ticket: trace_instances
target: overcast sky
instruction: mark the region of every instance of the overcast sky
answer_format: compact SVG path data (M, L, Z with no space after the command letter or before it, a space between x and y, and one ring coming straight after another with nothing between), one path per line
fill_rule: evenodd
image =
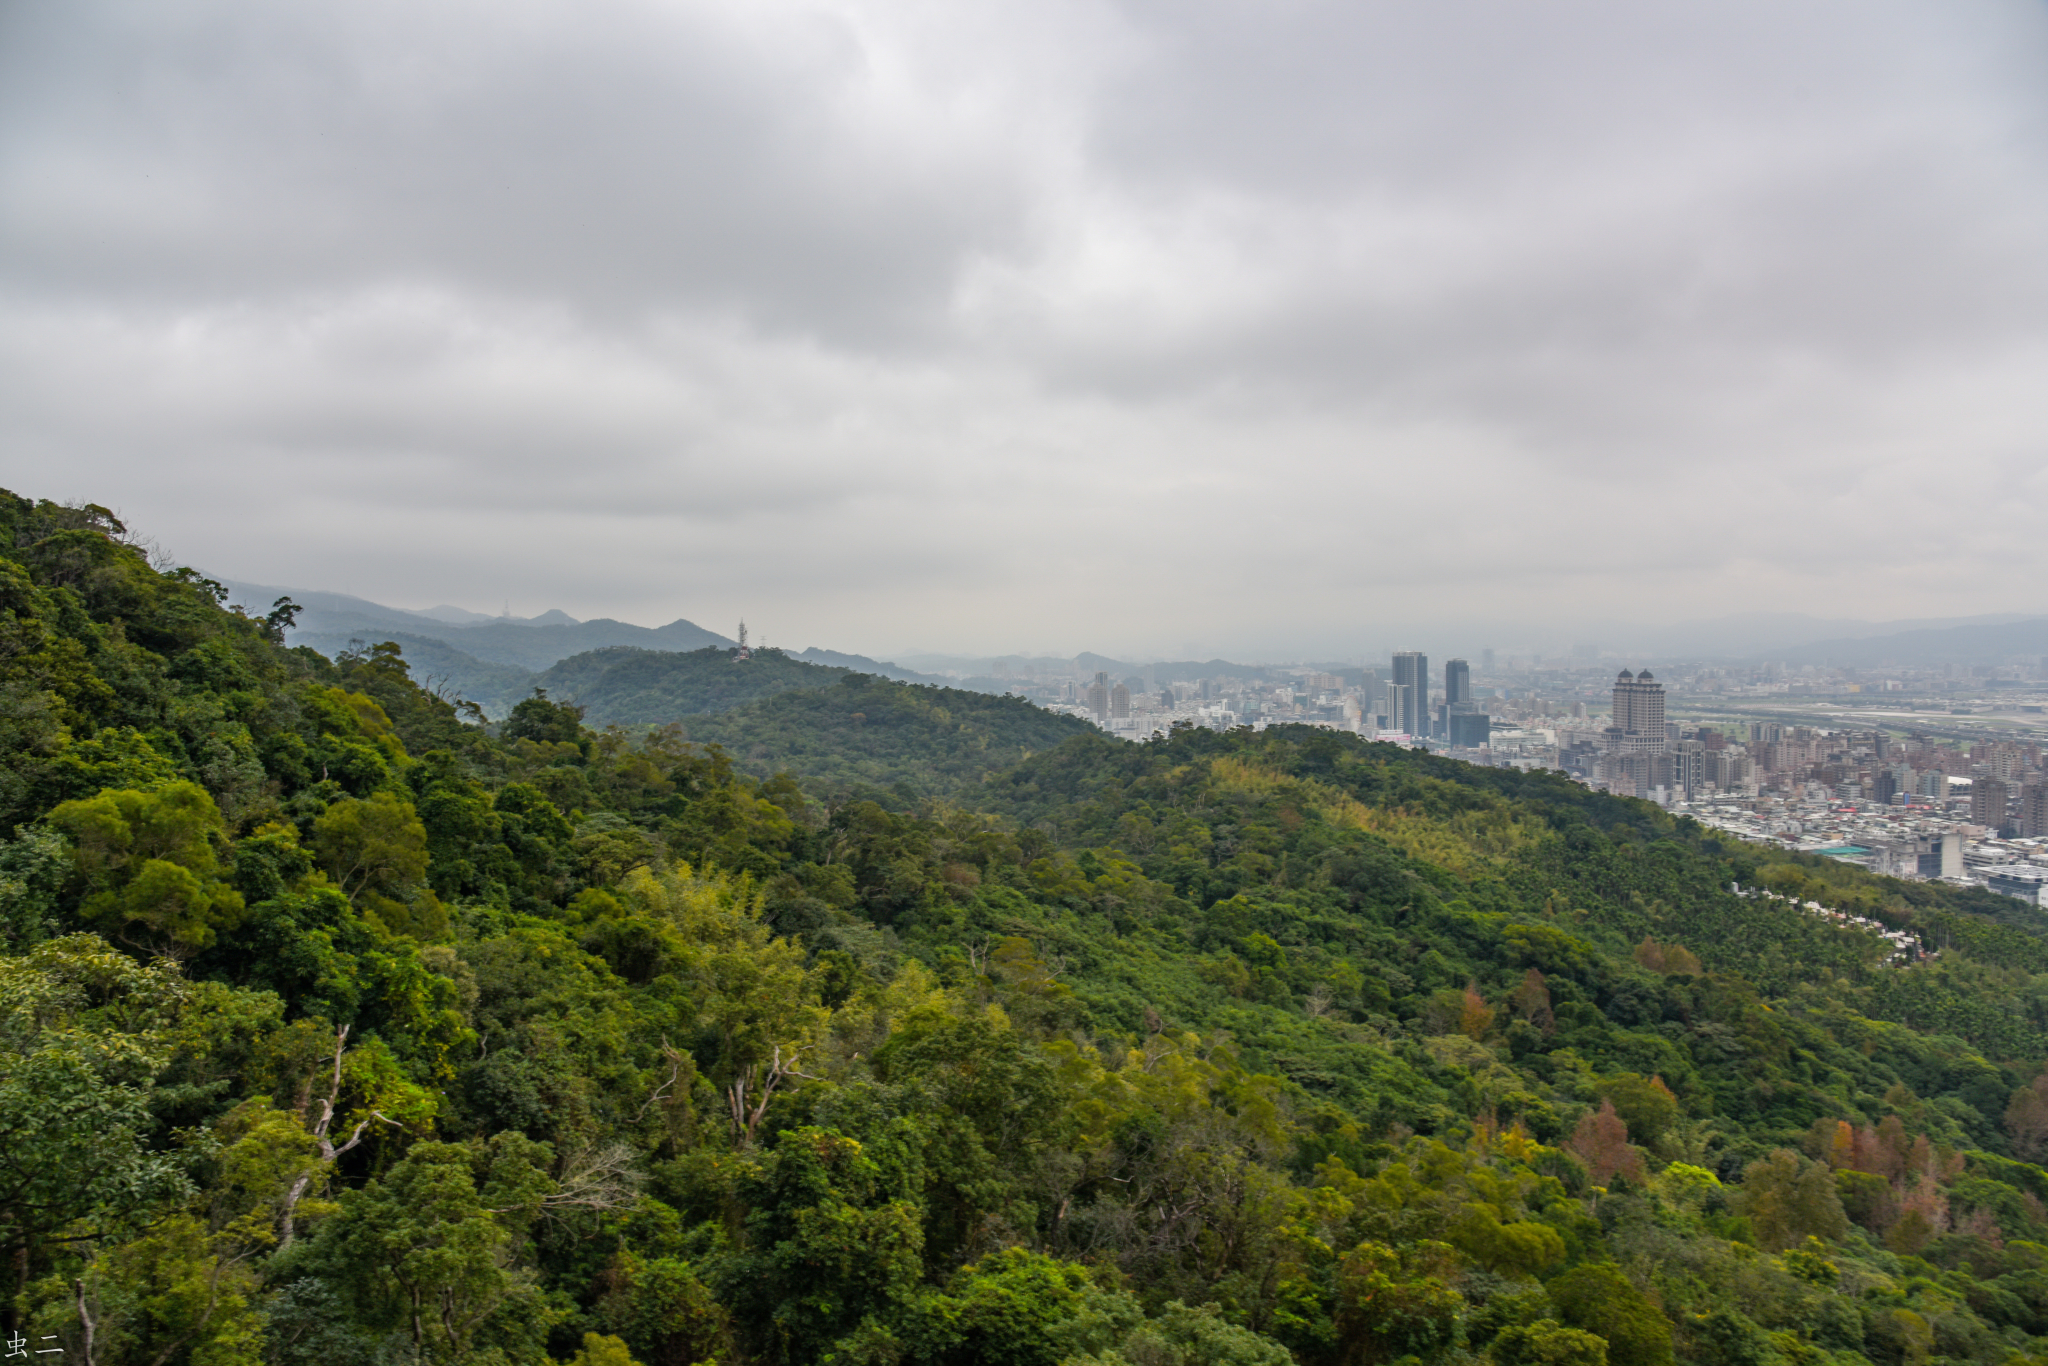
M2048 15L2039 0L1502 0L813 3L0 0L0 482L26 495L108 502L180 559L237 579L348 591L395 604L750 625L790 647L1355 656L1442 623L1526 623L1530 641L1583 622L1792 610L1871 619L2048 609Z

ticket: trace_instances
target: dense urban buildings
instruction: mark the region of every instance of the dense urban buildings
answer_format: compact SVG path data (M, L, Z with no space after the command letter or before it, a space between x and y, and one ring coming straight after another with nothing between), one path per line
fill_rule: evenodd
M1448 659L1433 680L1425 653L1408 650L1364 666L1142 666L1122 675L1057 661L1022 667L1010 687L1047 705L1085 714L1111 734L1137 741L1187 723L1222 728L1284 724L1324 725L1481 764L1560 770L1598 789L1654 801L1733 835L1856 862L1891 875L1967 882L2034 901L2048 888L2048 779L2041 746L2048 737L2048 660L1868 673L1770 664L1601 668L1598 653L1563 659Z

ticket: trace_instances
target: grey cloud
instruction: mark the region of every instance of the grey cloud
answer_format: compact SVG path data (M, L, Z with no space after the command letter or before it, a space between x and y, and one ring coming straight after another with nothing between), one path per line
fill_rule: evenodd
M742 609L786 639L866 650L1217 646L1348 652L1425 619L1642 617L1824 600L1841 616L2038 609L2048 348L2047 15L2014 3L1480 3L862 3L267 6L211 0L146 7L20 0L0 12L0 481L28 492L113 499L182 554L241 579L316 584L418 606L441 600L721 625Z
M998 236L1017 208L1002 165L984 162L943 129L908 126L871 104L872 60L854 27L820 11L636 5L266 6L226 3L144 8L30 2L13 7L3 86L12 278L47 289L114 290L171 299L427 279L629 313L663 306L725 309L827 333L918 328L942 301L964 244Z

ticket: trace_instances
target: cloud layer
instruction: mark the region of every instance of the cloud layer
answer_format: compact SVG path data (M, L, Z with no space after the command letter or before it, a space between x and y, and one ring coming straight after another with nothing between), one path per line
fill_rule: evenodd
M858 3L542 2L285 6L22 0L0 11L0 480L21 492L113 502L178 555L237 578L346 589L391 602L757 624L776 642L865 649L951 648L1357 654L1433 623L1548 633L1578 623L1785 609L1872 618L2047 609L2048 411L2048 12L2030 3L1470 3Z

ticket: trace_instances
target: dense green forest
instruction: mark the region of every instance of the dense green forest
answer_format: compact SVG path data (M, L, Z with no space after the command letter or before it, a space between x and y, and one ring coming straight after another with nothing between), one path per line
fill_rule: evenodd
M396 644L327 656L282 646L292 607L250 616L192 571L154 569L110 513L0 496L0 1212L9 1350L105 1365L468 1362L1375 1366L1904 1366L2031 1361L2048 1349L2048 938L1996 900L1723 842L1646 804L1597 796L1556 776L1471 768L1308 728L1181 733L1139 746L1084 733L1041 748L1010 733L943 766L950 797L872 791L842 742L819 783L750 774L704 731L592 729L574 706L532 696L498 726L419 686ZM804 734L936 700L935 691L855 679L753 702ZM1879 939L1729 888L1740 882L1879 917L1942 947L1933 960L1887 969Z
M948 680L837 652L809 648L799 658L779 649L756 649L753 669L735 670L729 648L666 649L635 645L608 645L559 657L565 632L589 628L596 633L631 631L659 639L659 634L612 621L580 623L575 627L479 626L445 628L452 639L424 636L372 620L354 620L347 630L331 629L352 616L331 610L305 612L286 640L334 657L384 642L399 644L414 679L427 691L476 703L491 718L502 719L518 701L538 690L581 705L592 725L658 725L705 713L723 711L788 689L822 689L854 671L875 672L909 681L945 686ZM458 644L488 648L494 655L539 661L538 669L466 652ZM670 635L710 633L680 621L660 629ZM1003 693L1007 685L996 684L972 691ZM307 630L307 619L323 628Z
M549 695L577 703L593 724L632 726L664 724L697 714L718 712L791 689L819 689L839 681L849 670L793 660L780 650L757 650L744 668L736 668L731 650L711 647L682 653L618 647L582 653L559 662L534 677L531 684Z
M836 801L849 796L869 796L892 806L930 796L975 802L990 772L1097 730L1084 720L1044 710L1020 698L957 689L912 686L850 672L824 690L789 690L713 715L690 717L676 727L680 738L725 749L742 770L764 778L786 771L802 780L810 796Z

